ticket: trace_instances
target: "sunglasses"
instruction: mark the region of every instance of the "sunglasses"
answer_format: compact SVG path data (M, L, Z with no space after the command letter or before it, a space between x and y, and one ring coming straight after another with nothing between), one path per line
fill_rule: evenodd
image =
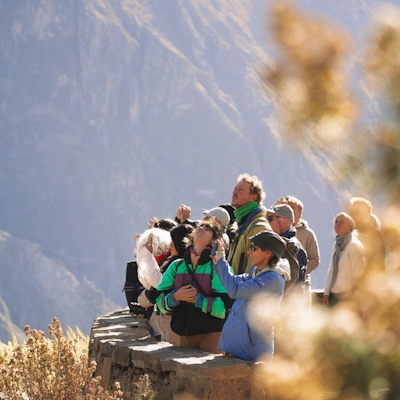
M286 218L281 216L269 215L271 216L267 216L267 220L270 222L272 222L276 217L276 219L281 218Z
M253 243L251 243L250 246L250 250L253 252L255 252L258 247Z

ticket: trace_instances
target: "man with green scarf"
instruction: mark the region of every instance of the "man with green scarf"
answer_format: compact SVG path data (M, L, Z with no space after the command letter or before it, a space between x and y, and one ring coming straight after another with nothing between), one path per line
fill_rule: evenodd
M266 208L261 205L265 197L261 182L257 176L251 176L248 174L242 174L238 176L237 183L233 191L231 205L235 208L234 212L238 227L235 238L230 247L227 261L232 267L235 275L249 272L251 266L251 262L247 254L250 244L250 238L261 231L267 230L272 231L271 227L266 218Z

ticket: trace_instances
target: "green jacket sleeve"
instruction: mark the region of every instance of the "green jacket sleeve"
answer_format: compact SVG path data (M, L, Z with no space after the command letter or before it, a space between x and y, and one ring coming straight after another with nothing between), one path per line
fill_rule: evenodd
M180 303L176 301L172 298L172 294L177 290L174 290L174 285L177 269L177 264L180 260L176 260L169 266L163 275L162 280L157 289L162 293L157 297L156 302L158 308L161 313L165 314L169 312Z

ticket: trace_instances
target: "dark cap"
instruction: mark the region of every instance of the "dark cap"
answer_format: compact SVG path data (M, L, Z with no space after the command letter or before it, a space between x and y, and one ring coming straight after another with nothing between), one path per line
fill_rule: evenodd
M292 224L294 220L294 216L292 208L289 205L285 204L279 204L272 207L272 209L267 209L267 214L278 214L286 218L287 218Z
M262 231L251 237L250 236L250 241L254 243L258 247L264 250L269 250L279 259L282 255L286 248L286 242L277 234L273 232L269 231Z

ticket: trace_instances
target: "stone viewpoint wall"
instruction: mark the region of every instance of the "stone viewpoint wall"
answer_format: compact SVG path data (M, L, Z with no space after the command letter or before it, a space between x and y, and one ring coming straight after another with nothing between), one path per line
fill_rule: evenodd
M91 332L89 348L89 360L97 363L96 375L102 377L102 386L107 389L114 389L115 382L120 382L121 391L135 393L135 382L144 374L148 374L153 387L157 393L156 399L172 399L181 394L188 394L179 398L224 400L233 399L258 399L265 398L260 389L255 388L254 381L257 370L257 363L248 363L237 358L211 354L195 349L175 347L166 342L160 342L151 337L147 325L147 320L133 317L127 308L98 317L94 321Z
M260 369L260 363L246 362L234 357L226 357L205 352L196 349L175 347L166 342L159 342L149 335L148 320L134 317L130 314L129 309L125 308L96 318L92 326L89 347L89 361L97 361L96 375L102 377L101 383L104 388L111 390L115 388L115 383L119 382L124 393L128 392L134 393L136 388L135 384L145 373L149 376L153 389L157 392L156 399L173 399L208 400L266 399L265 392L255 383L261 381ZM312 304L322 303L323 289L312 290ZM132 395L125 399L134 399Z

